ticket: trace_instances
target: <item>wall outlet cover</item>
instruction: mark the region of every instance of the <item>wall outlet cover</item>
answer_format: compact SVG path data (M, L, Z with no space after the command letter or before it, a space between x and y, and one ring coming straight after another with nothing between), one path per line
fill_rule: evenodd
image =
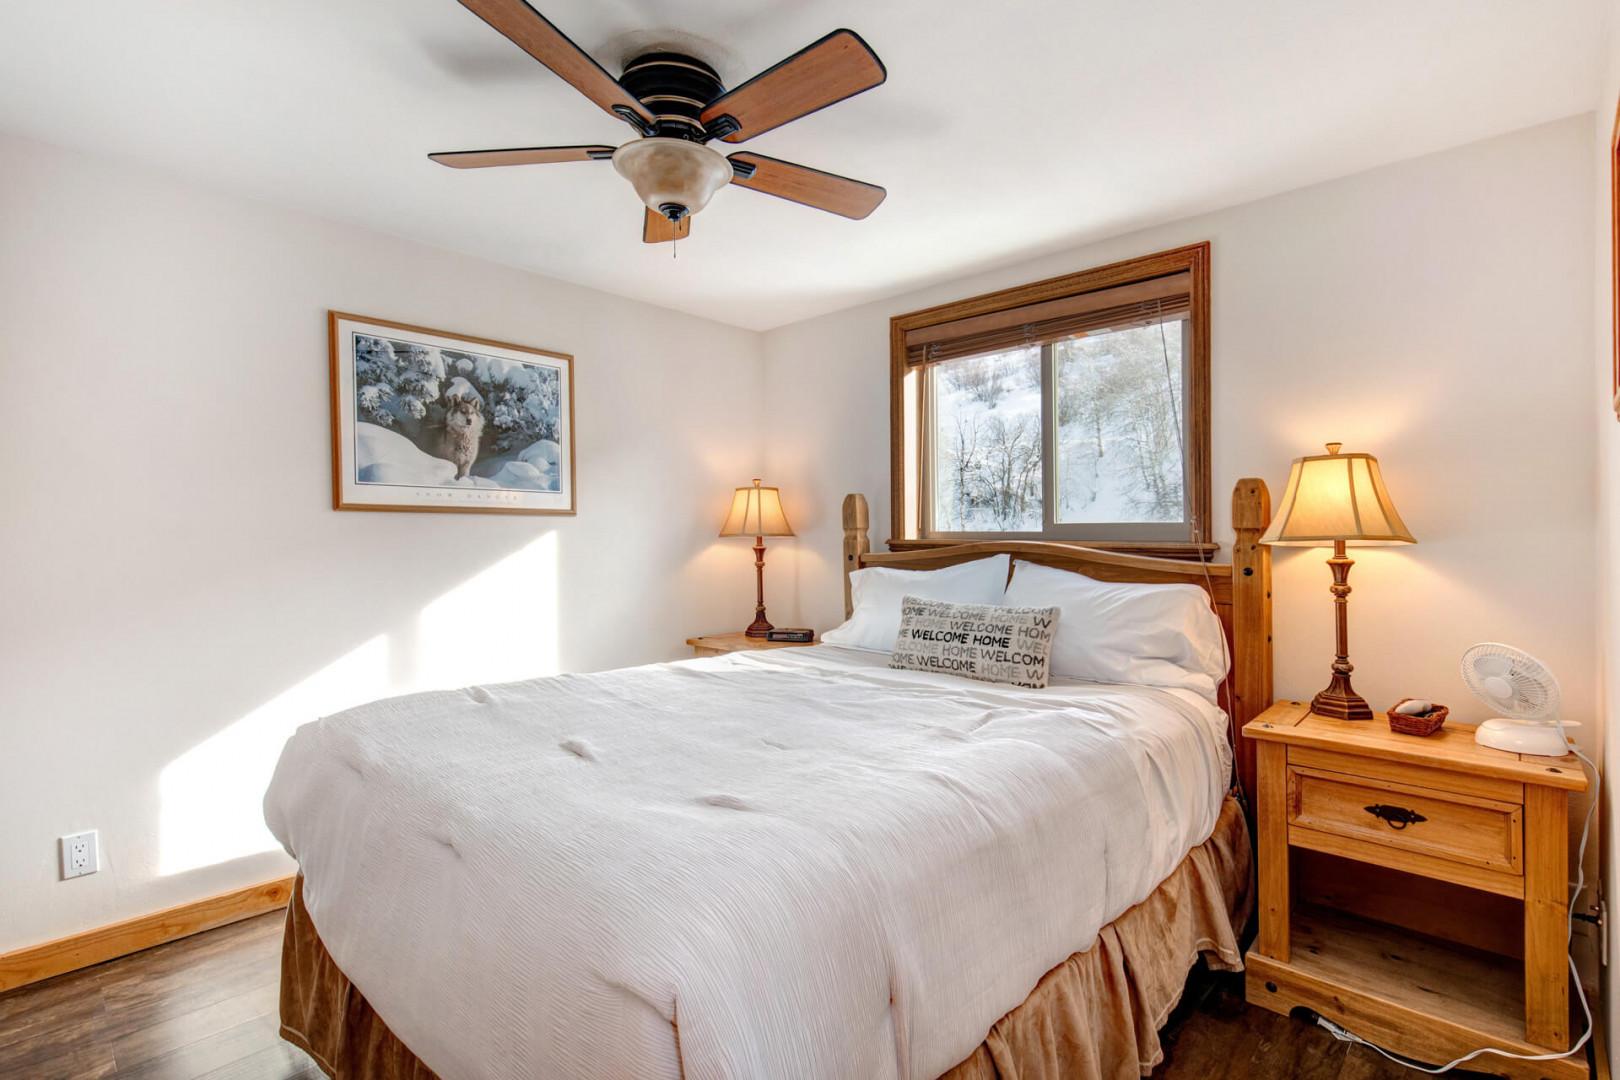
M59 846L62 880L69 879L95 873L99 870L99 838L97 829L59 837Z

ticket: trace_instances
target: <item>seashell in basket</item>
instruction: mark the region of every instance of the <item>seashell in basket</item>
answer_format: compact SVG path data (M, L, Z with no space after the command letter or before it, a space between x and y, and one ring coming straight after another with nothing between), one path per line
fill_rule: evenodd
M1391 732L1416 736L1431 736L1440 729L1449 713L1449 707L1425 699L1403 698L1388 710L1387 717Z

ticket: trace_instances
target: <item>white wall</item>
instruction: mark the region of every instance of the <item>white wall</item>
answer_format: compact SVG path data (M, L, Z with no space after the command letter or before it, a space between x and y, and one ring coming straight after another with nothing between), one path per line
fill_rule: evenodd
M1356 688L1380 708L1403 694L1433 695L1470 720L1484 712L1457 677L1457 660L1467 644L1488 639L1517 643L1547 660L1562 679L1569 717L1591 719L1594 710L1593 467L1590 115L1537 127L775 330L767 334L768 475L783 491L799 536L794 557L775 560L773 614L826 629L841 618L839 501L846 491L863 491L871 504L875 546L889 535L887 319L897 313L1204 239L1213 242L1213 461L1217 538L1230 542L1230 486L1241 476L1263 476L1279 497L1291 459L1332 439L1379 456L1393 497L1420 542L1415 548L1361 549L1352 577L1351 639ZM1326 683L1333 645L1326 551L1279 548L1275 560L1276 694L1306 698Z
M714 536L730 490L759 468L760 341L758 335L275 208L209 193L130 167L8 139L0 144L0 499L0 952L292 871L259 824L259 798L282 739L300 721L391 692L678 657L689 633L741 626L751 615L751 552ZM577 518L333 512L330 508L326 312L329 307L569 352L576 357L579 512ZM54 838L87 827L101 829L104 869L94 877L58 882Z

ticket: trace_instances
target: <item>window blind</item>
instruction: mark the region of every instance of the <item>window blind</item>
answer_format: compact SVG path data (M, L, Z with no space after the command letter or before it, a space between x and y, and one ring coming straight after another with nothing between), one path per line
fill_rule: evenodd
M1086 333L1152 323L1166 317L1184 317L1191 310L1191 274L1185 271L1156 278L908 330L905 334L906 366L911 367L1036 344L1043 344Z

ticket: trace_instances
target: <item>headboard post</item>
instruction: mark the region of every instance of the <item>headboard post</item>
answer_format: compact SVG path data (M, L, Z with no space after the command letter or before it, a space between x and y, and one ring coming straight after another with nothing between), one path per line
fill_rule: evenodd
M843 548L844 560L844 611L846 620L853 615L853 607L850 575L861 566L861 560L870 550L868 504L863 494L852 493L845 496L842 506L842 516L844 532Z
M1258 540L1270 523L1271 511L1269 491L1263 479L1243 478L1235 485L1232 498L1232 519L1235 535L1232 557L1232 619L1234 638L1247 643L1264 643L1263 647L1240 648L1234 658L1232 716L1237 732L1234 749L1239 780L1244 791L1253 799L1255 790L1255 747L1241 733L1243 726L1271 705L1273 689L1271 598L1271 551Z

